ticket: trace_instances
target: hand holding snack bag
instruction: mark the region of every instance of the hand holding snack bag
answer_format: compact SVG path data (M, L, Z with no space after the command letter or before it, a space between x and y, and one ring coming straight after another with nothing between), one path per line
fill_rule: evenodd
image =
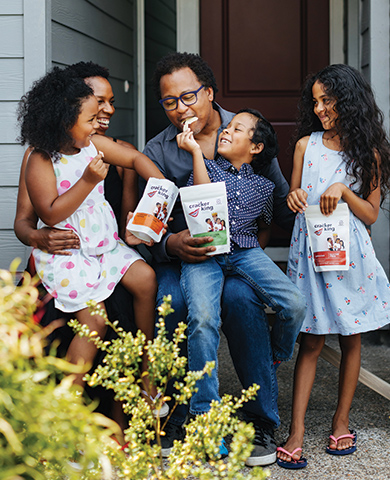
M129 221L126 228L134 236L147 243L152 241L159 242L164 232L164 229L172 210L178 194L178 189L173 182L165 179L149 178L142 197L135 210L133 216Z
M190 186L180 188L180 194L183 210L191 236L196 237L213 237L214 241L206 245L216 246L216 251L207 253L207 255L213 255L230 252L230 242L228 212L226 189L225 182L210 183Z
M306 223L310 245L314 270L317 272L328 271L348 270L349 266L349 209L347 203L339 203L331 215L326 216L322 214L319 205L313 205L306 208L305 215Z

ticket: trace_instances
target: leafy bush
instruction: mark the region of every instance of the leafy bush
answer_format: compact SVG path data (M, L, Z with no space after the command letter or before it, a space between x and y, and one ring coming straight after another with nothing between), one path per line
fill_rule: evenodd
M247 475L243 474L244 461L252 449L253 428L237 419L234 414L241 405L256 394L257 385L244 392L239 400L225 395L220 403L214 402L209 413L198 417L187 426L185 441L176 443L168 461L163 462L160 446L166 419L155 418L152 410L161 408L168 380L176 379L175 403L188 403L198 379L211 372L213 364L207 364L202 372L186 372L186 358L180 357L179 348L185 337L185 325L179 325L172 342L167 340L164 320L171 310L169 297L159 309L161 315L156 338L145 346L145 338L141 331L134 336L118 327L117 322L106 321L117 332L118 338L106 343L75 320L70 323L80 335L86 336L106 353L104 363L86 378L90 385L101 385L115 392L116 399L123 403L124 412L132 418L125 435L127 445L124 450L110 438L120 433L117 425L105 417L92 411L94 407L85 404L82 395L72 385L72 373L80 373L80 368L52 355L46 356L43 349L46 337L50 332L35 325L32 319L38 294L30 277L25 273L23 285L15 287L16 262L11 267L11 273L0 269L0 479L50 480L75 478L177 480L186 478L207 479L266 479L266 473L256 466ZM140 373L141 357L145 347L149 361L148 376L163 395L152 406L140 395L141 385ZM232 434L229 458L224 460L219 458L219 445L222 438Z
M159 309L160 316L156 338L146 344L144 334L139 330L135 336L119 327L117 322L110 322L105 312L94 302L90 302L91 313L101 315L117 334L117 338L110 342L101 340L95 332L90 332L86 325L80 325L75 319L69 323L79 335L87 337L106 353L102 364L90 375L86 375L86 379L90 386L101 385L114 391L116 400L122 402L124 412L131 417L129 428L124 432L127 445L125 449L126 457L120 462L117 453L113 453L112 462L120 465L116 473L118 477L136 480L147 479L164 479L179 480L187 478L205 479L265 479L268 472L263 472L261 468L255 467L246 475L241 472L246 458L250 455L254 433L253 427L241 421L234 415L241 405L255 396L258 386L254 386L243 392L241 399L234 399L229 395L225 395L220 402L213 402L210 411L206 414L198 416L186 426L186 435L183 442L176 442L168 461L164 462L161 455L161 437L164 433L164 427L169 417L162 419L153 415L153 410L161 408L163 402L171 399L165 396L168 381L176 379L175 386L178 393L174 394L175 404L188 403L195 388L196 381L206 374L210 374L214 363L209 361L201 372L186 372L186 358L180 356L180 344L185 338L185 325L180 323L173 336L173 341L168 341L164 318L171 312L171 297L166 297ZM150 381L156 386L161 396L154 404L147 403L141 394L142 387L141 376L141 356L146 349L148 357L148 373ZM221 439L229 435L233 436L227 461L221 459L219 453Z
M110 446L110 436L118 428L116 424L105 417L94 412L83 403L82 396L72 388L72 377L63 374L77 372L77 367L52 356L45 356L43 349L44 339L47 333L33 323L32 319L38 293L27 273L21 286L14 287L14 274L0 269L0 479L39 479L79 478L84 473L89 478L100 478L103 467L107 476L111 468L109 460L105 452ZM18 261L11 264L11 272L16 270Z

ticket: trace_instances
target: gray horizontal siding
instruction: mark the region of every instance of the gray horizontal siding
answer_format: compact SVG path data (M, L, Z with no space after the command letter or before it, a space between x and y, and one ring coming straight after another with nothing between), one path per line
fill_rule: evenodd
M23 0L0 0L0 9L1 15L13 15L17 14L21 15L23 12Z
M0 58L7 57L23 57L23 17L20 15L17 16L13 15L2 15L0 18Z
M2 58L0 61L1 74L0 91L0 101L9 101L11 100L18 101L24 92L23 80L24 76L24 67L22 58Z
M6 1L0 0L0 137L0 264L0 268L8 268L12 260L17 256L21 256L25 262L26 248L16 240L13 231L13 224L15 211L21 154L23 150L16 142L18 131L16 124L16 113L17 103L24 92L24 62L23 57L24 53L23 12L23 0Z
M116 137L135 143L136 135L136 83L135 0L117 0L113 1L85 0L52 0L52 59L53 65L68 65L80 61L92 61L108 68L110 72L110 78L116 99L115 106L117 110L110 125L109 134ZM127 79L130 87L128 93L124 92L124 83Z
M13 259L17 257L21 259L19 270L23 270L27 264L27 260L31 249L25 247L16 237L13 230L0 230L0 243L1 247L0 256L0 268L4 268L8 269Z
M169 124L169 122L163 110L157 101L152 87L151 80L157 61L162 57L168 53L176 51L176 0L146 0L145 5L145 67L146 89L146 140L148 140L158 133Z
M18 132L16 124L16 116L17 102L0 102L1 113L0 118L0 144L9 143L15 143L19 132ZM0 69L1 67L1 59L0 61ZM1 155L1 149L0 151L0 157Z
M5 144L0 146L0 173L1 171L0 180L0 187L8 187L12 186L14 187L18 185L19 177L19 172L22 159L24 152L24 148L17 144ZM1 228L4 228L3 223L5 222L2 222Z
M16 202L18 189L15 185L10 187L2 187L0 190L0 218L2 219L1 230L8 229L13 229L14 218L16 209Z

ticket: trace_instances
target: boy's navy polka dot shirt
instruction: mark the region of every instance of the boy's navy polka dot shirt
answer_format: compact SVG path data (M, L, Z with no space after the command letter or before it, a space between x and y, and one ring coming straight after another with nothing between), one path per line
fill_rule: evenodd
M231 244L233 249L235 244L242 248L252 248L260 246L257 238L258 228L256 221L259 218L269 225L272 219L274 183L262 176L254 173L252 166L249 164L243 164L239 171L226 159L219 155L215 160L210 160L204 159L208 174L211 182L225 182L226 186L229 218ZM188 180L188 185L193 185L193 173Z

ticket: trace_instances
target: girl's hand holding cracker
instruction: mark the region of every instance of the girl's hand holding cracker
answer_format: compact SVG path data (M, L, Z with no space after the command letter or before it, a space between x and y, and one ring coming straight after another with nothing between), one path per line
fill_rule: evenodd
M83 174L83 179L88 183L95 185L104 180L108 172L109 165L103 161L103 156L102 152L98 152L100 153L94 157L88 165L85 170Z
M301 188L298 188L291 191L290 192L287 196L287 204L290 209L291 210L295 213L303 213L308 205L306 201L308 196L308 193Z

